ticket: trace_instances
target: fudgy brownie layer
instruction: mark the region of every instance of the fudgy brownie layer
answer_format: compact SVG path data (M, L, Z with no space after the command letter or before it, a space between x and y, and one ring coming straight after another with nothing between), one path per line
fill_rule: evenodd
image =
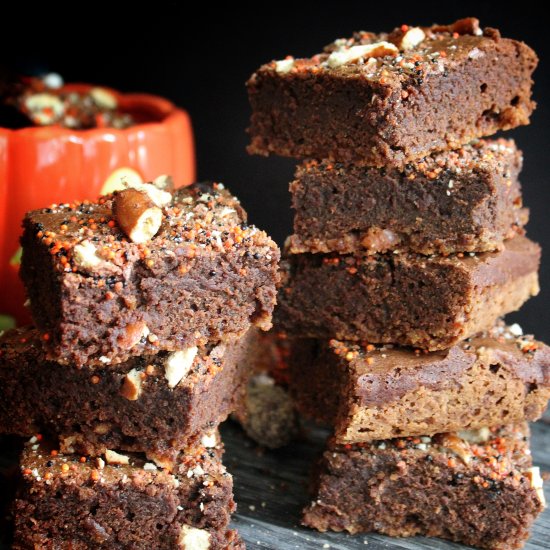
M294 211L294 234L290 239L290 252L295 253L309 252L372 253L397 250L418 252L422 254L501 250L504 241L520 233L528 218L528 210L522 207L521 189L518 178L523 158L512 140L485 141L481 140L456 150L438 153L409 165L405 170L350 166L328 162L307 161L298 167L294 181L290 185Z
M289 58L264 65L251 77L247 84L252 111L249 152L266 155L271 153L300 158L312 158L372 166L403 165L412 160L422 158L432 152L454 148L480 137L528 123L534 104L531 99L532 75L538 61L535 53L524 43L501 37L499 31L489 28L481 30L476 19L466 19L447 26L401 28L389 33L356 32L351 39L338 39L321 53L305 60Z
M146 243L137 243L128 238L118 225L120 221L113 210L118 194L102 197L99 201L56 206L28 213L24 221L23 248L21 275L28 292L33 320L43 334L44 345L50 359L79 366L93 363L117 363L128 358L162 350L174 351L201 344L225 340L243 335L252 323L267 330L271 325L271 313L275 303L279 251L276 245L264 232L246 224L246 216L238 201L220 184L197 184L177 191L171 201L162 208L162 223L157 234Z
M520 548L529 535L529 530L535 518L545 507L539 468L533 468L528 443L528 426L523 424L475 432L441 434L433 437L407 438L380 441L369 444L340 446L330 443L321 459L316 476L313 502L304 511L303 524L322 531L333 530L353 533L374 531L393 536L408 536L423 535L444 538L480 548L506 550Z
M448 350L426 354L388 346L361 345L332 340L291 340L293 351L290 356L291 386L298 409L307 417L332 426L336 442L344 444L407 436L433 435L440 433L537 419L541 416L550 397L550 348L528 336L517 336L521 331L517 325L509 327L500 324L491 331L457 344Z
M108 548L130 550L159 548L168 549L208 549L243 548L235 532L227 532L231 514L235 509L232 493L232 478L221 463L221 449L194 448L189 450L174 473L169 473L135 455L107 455L101 459L62 454L52 447L39 441L35 437L27 444L20 461L22 479L15 505L15 525L14 548L27 549L41 548L76 549Z
M102 454L107 448L146 452L149 458L163 465L174 460L183 447L224 420L241 399L240 394L247 378L249 334L238 344L221 344L178 352L161 352L156 355L144 355L113 366L72 368L45 359L37 331L28 327L6 332L0 339L0 432L27 436L39 432L49 432L64 439L66 446L87 454Z
M283 265L283 286L279 295L280 306L276 315L281 327L294 337L332 338L373 343L390 343L430 350L446 349L457 342L494 326L497 318L517 309L530 297L538 293L539 246L524 237L519 236L506 242L503 251L426 257L413 254L392 254L363 256L307 254L291 255Z

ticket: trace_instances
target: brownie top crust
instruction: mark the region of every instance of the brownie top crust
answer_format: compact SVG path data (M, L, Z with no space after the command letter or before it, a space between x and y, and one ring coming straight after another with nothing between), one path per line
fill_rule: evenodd
M379 406L396 401L408 393L422 386L435 390L454 385L473 363L486 353L488 361L493 361L497 369L499 357L513 370L515 376L527 384L546 386L550 386L550 348L530 335L523 335L518 325L507 326L500 321L493 329L469 338L447 350L432 352L428 354L416 350L414 354L408 349L402 349L389 345L358 344L331 339L328 345L336 355L343 358L352 364L358 382L355 391L360 404L366 406Z
M484 55L494 49L496 43L503 39L498 30L488 27L482 30L476 18L466 18L449 25L434 25L430 27L411 27L403 25L390 32L377 33L361 31L355 33L349 38L341 38L326 46L322 52L309 58L294 59L291 55L284 59L263 65L258 71L276 72L281 75L307 73L319 74L328 73L346 79L364 79L374 84L379 84L381 90L414 84L421 85L424 79L432 75L445 75L455 66ZM537 56L528 46L521 42L514 42L519 50L529 50L533 71L538 61Z
M146 260L147 266L154 271L155 264L174 263L182 258L192 259L197 256L237 249L244 240L259 244L265 254L273 253L276 258L277 247L264 232L246 223L246 214L237 198L230 194L221 183L200 183L176 190L169 202L163 206L163 218L159 231L146 243L133 243L121 228L114 212L114 202L118 193L103 196L96 202L86 201L69 204L60 204L29 212L24 221L25 227L36 229L36 234L50 249L50 255L59 257L54 267L63 272L81 272L116 277L123 274L126 266L140 259Z

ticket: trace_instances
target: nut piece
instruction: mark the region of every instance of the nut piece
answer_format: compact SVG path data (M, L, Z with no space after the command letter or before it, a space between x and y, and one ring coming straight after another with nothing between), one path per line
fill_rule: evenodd
M128 324L125 328L124 334L118 337L118 343L121 348L126 349L130 349L137 345L141 340L149 335L150 331L146 324L142 321L137 322Z
M125 455L120 454L114 451L107 449L105 452L105 459L107 463L112 464L129 465L129 457Z
M331 53L327 61L329 67L334 68L338 67L357 60L361 58L373 58L391 55L396 56L399 52L398 48L393 43L382 41L371 44L353 46L348 49L339 50Z
M64 104L58 96L47 93L39 93L28 96L25 100L25 108L29 111L29 115L35 124L42 125L46 125L54 123L64 115L65 109Z
M183 350L170 353L166 359L165 366L165 376L168 382L168 385L171 389L175 387L189 371L192 365L198 351L198 347L191 347Z
M460 438L470 443L475 444L481 444L486 442L491 438L491 433L488 427L481 427L483 428L476 429L459 431L457 435Z
M88 269L96 267L102 263L102 261L97 254L97 250L90 240L85 240L73 247L73 259L76 266Z
M153 238L159 230L162 223L163 214L161 209L152 201L148 194L139 190L133 188L129 188L116 194L114 199L113 210L114 215L119 226L124 232L133 242L138 244L147 242Z
M174 181L171 175L163 174L154 179L152 183L157 189L165 191L172 193L175 188Z
M543 480L540 474L540 467L532 467L525 472L526 477L530 480L531 486L535 491L543 507L546 507L546 501L543 489Z
M451 27L451 31L459 34L460 35L469 35L482 36L483 32L480 27L478 18L463 18L453 23Z
M147 452L147 458L153 461L156 467L164 469L168 471L173 471L176 465L173 459L171 459L163 455L155 454L157 453Z
M413 48L423 42L426 36L423 30L419 27L414 27L407 30L404 34L401 40L400 45L400 50L408 50Z
M294 66L295 62L294 58L288 58L281 60L275 61L275 71L280 74L284 74L290 72Z
M207 434L203 435L201 439L201 445L206 448L215 448L218 444L218 439L217 434L214 430L214 432Z
M127 373L120 391L121 395L127 399L132 401L136 400L140 397L141 393L142 380L141 376L141 372L136 369L133 369Z
M117 108L118 103L116 97L109 91L103 88L99 87L94 87L89 91L89 95L93 100L97 106L103 109L108 109L113 110Z
M468 465L473 457L469 444L455 434L453 433L443 433L445 434L440 434L434 438L439 446L443 447L445 449L450 451L456 455L467 465Z
M155 183L156 181L152 183L141 183L135 182L127 186L130 187L146 194L153 203L160 208L164 207L170 204L173 198L171 192L164 190ZM174 183L169 176L160 176L167 178ZM169 185L170 182L164 181L164 185Z
M182 525L178 539L178 546L183 550L208 550L210 547L210 533L203 529L199 529L186 525Z

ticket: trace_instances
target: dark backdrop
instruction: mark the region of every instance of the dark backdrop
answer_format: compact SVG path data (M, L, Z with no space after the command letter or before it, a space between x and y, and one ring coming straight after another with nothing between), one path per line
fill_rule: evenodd
M199 178L222 180L240 197L255 223L268 231L281 243L290 230L291 216L287 186L292 174L294 161L288 159L251 157L244 152L247 141L245 131L249 114L244 81L261 63L290 54L297 56L312 54L337 37L347 36L354 30L388 30L403 23L414 24L446 23L458 18L474 15L480 18L482 25L500 28L504 35L524 40L538 52L541 62L535 76L535 97L539 105L531 126L511 132L525 153L525 166L522 177L525 203L531 208L529 235L548 249L541 272L542 292L511 317L525 328L550 341L550 286L549 282L550 266L550 217L548 211L547 168L550 131L549 67L550 63L550 30L542 9L529 2L518 3L508 10L503 3L475 2L362 2L233 4L216 9L213 2L195 4L195 14L191 15L181 2L152 1L143 12L131 4L98 2L94 4L87 2L41 4L40 9L9 7L16 13L4 14L0 23L4 30L0 39L3 61L14 60L20 69L58 71L69 81L96 82L126 91L143 91L166 96L190 112L195 128ZM7 31L18 29L17 40Z

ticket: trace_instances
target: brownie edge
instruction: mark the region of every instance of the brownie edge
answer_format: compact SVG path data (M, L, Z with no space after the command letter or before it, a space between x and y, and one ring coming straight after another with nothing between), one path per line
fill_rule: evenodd
M250 78L247 85L252 110L249 152L263 155L274 154L305 159L312 158L368 166L403 166L432 152L456 148L472 140L526 124L535 105L531 98L532 74L538 62L536 54L522 42L502 37L497 29L481 29L477 19L469 18L444 26L398 28L390 33L357 32L352 37L339 39L325 48L323 52L306 59L288 58L263 65Z
M434 437L407 438L379 441L371 444L339 446L330 443L320 461L314 484L314 501L304 510L303 524L321 531L378 532L391 536L406 537L418 535L438 537L489 550L511 550L523 546L533 522L545 505L539 468L532 467L528 441L528 428L526 423L478 432L440 434Z
M537 420L545 410L550 396L550 348L528 335L522 335L519 325L508 327L500 323L491 330L461 342L447 350L429 353L420 353L390 345L365 345L335 340L324 341L291 339L290 368L291 386L297 407L304 416L333 428L335 441L340 444L365 442L403 436L429 436L443 432L480 428L497 425L503 421L509 423Z
M33 321L43 336L43 344L49 359L66 364L81 365L121 363L130 357L162 351L176 351L213 342L230 342L244 335L252 324L266 330L271 327L271 315L276 301L279 249L266 233L247 223L246 215L239 202L222 184L196 184L176 190L163 204L161 224L156 234L146 243L135 242L123 232L116 208L118 194L104 196L94 203L89 201L58 205L26 213L22 240L23 253L20 273L29 296Z
M294 211L294 233L290 239L290 252L295 253L375 253L389 251L416 252L421 254L494 251L502 248L505 240L522 233L528 218L528 210L522 206L521 188L518 177L522 164L522 156L512 140L480 140L456 150L435 154L408 165L406 169L361 167L328 162L308 161L298 166L294 180L290 185Z
M64 454L48 441L38 441L35 436L26 445L20 461L22 479L15 504L15 549L51 548L85 550L99 548L127 550L174 549L191 548L218 550L242 546L234 532L228 532L230 515L235 509L232 493L232 479L221 462L222 447L187 449L176 470L170 473L144 460L140 455L111 452L103 457L94 458Z
M333 338L371 343L390 343L432 351L446 348L479 332L491 329L499 317L516 310L528 299L539 292L538 273L541 247L524 237L520 236L505 242L504 250L497 252L458 254L448 257L411 254L383 254L359 256L332 254L291 254L283 263L283 287L279 294L279 306L276 312L276 322L293 337L318 338Z

